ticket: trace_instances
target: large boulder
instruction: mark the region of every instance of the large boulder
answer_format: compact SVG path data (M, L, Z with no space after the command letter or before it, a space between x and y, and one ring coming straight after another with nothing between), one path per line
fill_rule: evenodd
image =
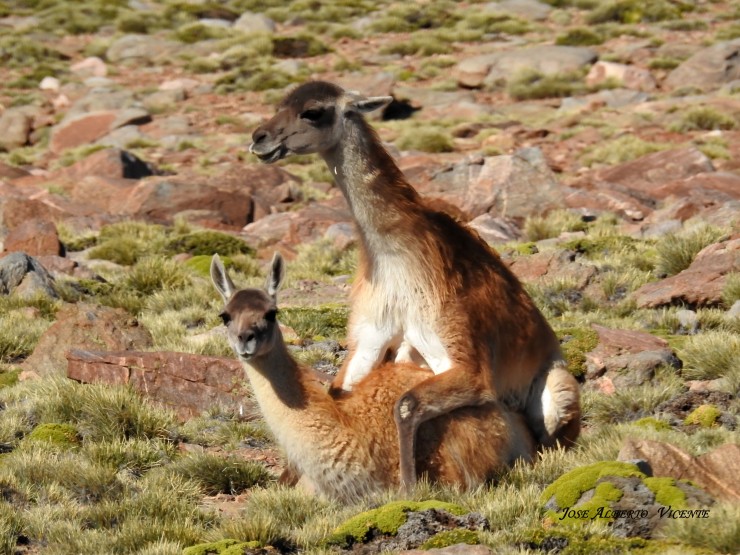
M55 224L51 221L39 219L30 219L23 222L9 233L4 242L4 249L8 252L13 252L20 251L32 256L51 255L61 255L63 250Z
M675 304L694 307L717 306L722 302L722 295L727 276L731 273L740 271L740 237L735 237L725 241L709 245L699 252L689 268L675 275L659 281L646 284L633 293L639 308L653 308Z
M568 46L539 45L481 55L465 59L455 66L454 74L462 87L477 88L484 86L491 86L507 81L518 74L527 71L536 71L544 75L552 75L576 71L595 62L598 58L597 52L591 48Z
M23 297L32 297L38 295L44 295L56 299L58 296L54 287L54 279L44 267L34 258L22 252L13 252L0 259L0 294L5 295L12 294Z
M547 511L547 520L576 526L581 525L585 526L595 520L605 523L616 537L637 537L649 539L669 520L674 511L689 509L703 509L713 504L715 500L704 491L686 482L671 478L651 476L645 472L647 469L632 462L604 461L580 467L561 476L545 489L541 496L541 501Z
M650 468L654 476L688 480L702 488L717 498L736 503L740 501L740 444L726 444L698 457L693 456L674 445L657 441L626 438L618 456L619 460L625 461L640 460L645 462Z
M24 363L24 369L33 371L40 375L56 375L64 373L67 364L66 353L72 348L96 350L103 348L113 351L140 350L152 346L151 334L137 322L135 318L122 309L79 303L75 305L65 305L57 314L56 321L41 337L32 355L28 357Z
M727 83L740 79L740 38L730 41L720 42L701 50L682 63L669 74L664 83L666 87L673 89L685 87L690 87L705 91L716 89Z
M586 375L589 380L606 376L617 389L639 385L651 380L656 369L661 366L679 366L679 361L666 341L648 333L635 330L614 329L592 324L592 328L598 333L598 346L586 354Z
M114 385L128 385L143 395L172 409L182 421L199 415L216 405L234 410L245 417L258 415L256 404L248 395L243 367L238 361L231 358L169 352L142 352L128 351L112 352L72 349L67 354L67 377L85 383L100 383Z
M139 108L131 108L120 110L104 110L80 114L67 118L53 129L49 146L51 152L58 153L66 149L95 142L115 130L130 124L137 124L149 122L152 118L147 111Z

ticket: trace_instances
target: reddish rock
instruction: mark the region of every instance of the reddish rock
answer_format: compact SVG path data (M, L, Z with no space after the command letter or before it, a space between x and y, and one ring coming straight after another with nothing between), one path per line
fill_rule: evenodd
M53 276L64 275L75 275L75 270L79 268L79 264L74 260L60 256L54 255L42 255L36 257L40 264L50 272Z
M4 179L11 180L30 175L26 170L5 163L0 160L0 179Z
M592 87L602 84L611 79L620 82L625 88L649 92L656 90L656 81L648 70L635 66L611 62L598 61L592 66L586 78L586 84Z
M646 284L633 293L639 308L652 308L674 304L695 307L719 305L722 301L722 293L728 274L740 271L740 238L732 238L726 241L710 245L699 252L690 267L678 274L656 282Z
M66 367L65 353L70 349L97 349L104 348L116 351L148 348L152 345L152 338L148 331L137 323L135 318L124 310L79 303L74 305L66 305L58 312L56 321L41 337L34 351L23 364L24 369L32 370L41 375L53 375L62 373Z
M92 154L59 172L60 175L71 179L81 179L88 176L97 176L118 179L141 179L155 174L154 168L131 153L117 148L107 148Z
M299 210L288 212L272 214L258 221L243 227L242 236L249 244L258 248L263 248L280 243L285 246L292 246L321 239L331 225L342 222L351 222L352 218L342 198L338 198L322 203L313 203Z
M586 287L597 272L596 266L586 265L574 260L573 254L568 251L553 251L548 251L525 256L516 257L510 261L510 268L521 281L538 281L543 282L558 279L573 279L576 289L580 290Z
M702 173L713 172L714 168L710 159L697 149L689 147L652 153L632 161L596 171L593 175L586 178L594 183L604 183L613 186L621 186L626 192L647 195L651 197L658 195L666 196L665 189L661 189L665 184L688 178Z
M586 363L587 379L596 380L592 386L603 391L605 386L603 380L608 380L608 388L623 388L642 384L652 379L657 368L663 366L678 366L679 362L666 341L641 331L613 329L593 324L592 328L598 333L599 341L597 347L586 355Z
M727 444L699 457L695 457L673 445L656 441L626 438L617 458L622 461L637 460L645 460L652 470L653 476L689 480L719 499L734 502L740 501L740 444Z
M174 410L182 421L198 415L218 404L237 411L242 415L257 415L256 405L248 396L243 367L238 361L228 358L169 352L143 352L129 351L109 352L72 349L67 354L67 377L85 383L101 383L113 385L129 385L143 395Z
M62 247L56 227L50 220L31 219L23 222L9 233L4 242L4 248L6 252L10 252L21 251L35 257L41 255L59 255L62 251Z
M85 113L71 117L63 121L55 127L52 133L49 148L51 152L58 153L66 149L95 142L115 129L131 124L145 123L151 119L147 112L139 109L126 109L122 110L105 110Z
M604 187L598 188L590 184L571 189L565 193L564 202L566 207L574 209L588 209L590 213L599 212L613 212L631 220L638 221L642 220L652 212L652 208L645 202L637 199L625 193Z

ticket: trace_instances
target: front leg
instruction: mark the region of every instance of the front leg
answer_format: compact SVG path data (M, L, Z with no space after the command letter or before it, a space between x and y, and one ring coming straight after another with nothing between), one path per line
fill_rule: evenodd
M331 386L331 392L336 393L343 391L351 391L352 387L363 378L372 370L381 364L396 335L390 328L376 325L368 321L364 321L355 326L352 330L352 341L353 347Z
M394 409L394 416L397 427L399 444L400 484L403 491L408 493L417 481L415 457L417 429L423 422L462 407L471 406L479 406L494 400L494 393L484 385L479 368L472 369L455 365L446 372L427 379L413 387L401 396Z

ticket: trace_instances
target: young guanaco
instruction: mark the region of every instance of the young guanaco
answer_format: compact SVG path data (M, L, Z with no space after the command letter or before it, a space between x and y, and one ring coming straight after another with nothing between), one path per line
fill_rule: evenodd
M283 339L277 319L276 293L283 278L283 260L277 253L273 259L265 290L257 289L237 290L217 255L213 257L211 268L212 281L225 302L221 317L227 328L229 342L244 367L255 397L267 424L286 454L289 463L301 473L304 485L325 496L350 502L371 492L399 485L399 452L393 412L397 400L405 391L426 379L431 371L406 363L386 363L354 385L353 392L333 398L311 371L292 358ZM519 457L530 461L535 451L534 441L522 415L509 411L495 401L478 407L458 409L423 424L419 427L415 461L420 472L427 474L430 480L470 488L489 480Z

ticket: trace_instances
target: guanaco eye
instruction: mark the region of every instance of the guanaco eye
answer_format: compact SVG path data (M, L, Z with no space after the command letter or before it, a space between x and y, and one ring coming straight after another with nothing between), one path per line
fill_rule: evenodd
M265 320L270 321L268 322L273 322L276 320L277 310L278 309L274 309L269 311L265 314Z
M228 325L229 321L230 323L231 318L228 313L223 312L219 314L219 316L223 322L224 325Z
M303 119L314 122L319 121L325 113L325 110L322 108L314 108L303 111L299 116Z

